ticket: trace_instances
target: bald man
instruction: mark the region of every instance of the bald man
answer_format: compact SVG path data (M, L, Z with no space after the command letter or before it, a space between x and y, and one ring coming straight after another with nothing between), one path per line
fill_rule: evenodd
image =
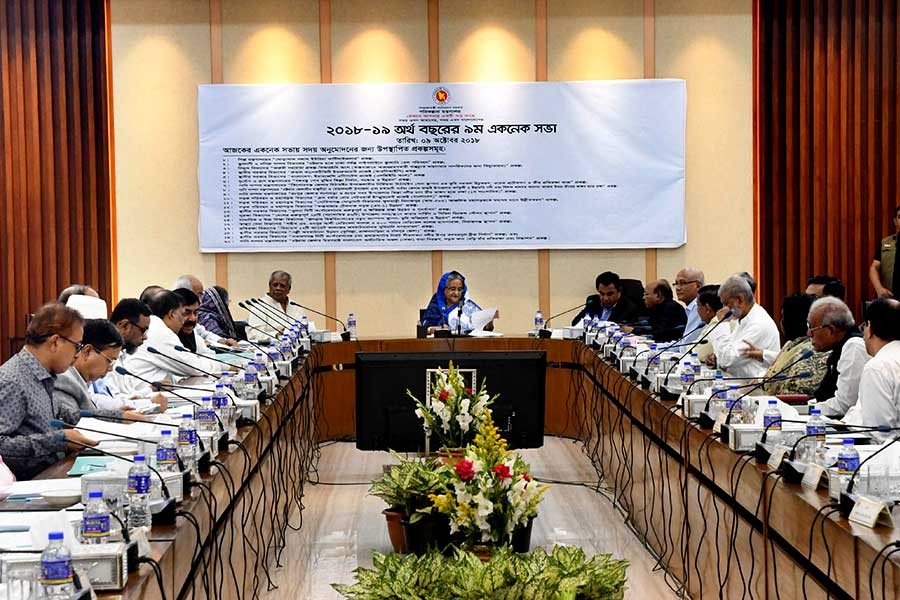
M704 325L698 313L697 301L700 288L706 284L704 274L701 270L691 267L685 267L678 272L674 283L675 291L678 300L684 305L687 316L687 322L684 330L686 342L693 342L700 338Z

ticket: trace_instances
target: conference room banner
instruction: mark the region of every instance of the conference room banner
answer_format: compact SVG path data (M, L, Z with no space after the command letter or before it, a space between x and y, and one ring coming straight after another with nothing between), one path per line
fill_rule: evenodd
M686 90L684 80L646 80L525 83L262 85L203 85L199 87L199 240L203 252L413 250L452 249L572 249L676 247L686 242L684 207Z

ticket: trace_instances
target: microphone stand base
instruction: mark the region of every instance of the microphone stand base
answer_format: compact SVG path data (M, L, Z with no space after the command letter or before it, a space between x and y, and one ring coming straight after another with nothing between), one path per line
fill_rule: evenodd
M159 501L151 505L151 509L156 508L152 513L152 526L163 526L174 525L176 521L176 504L174 499L167 498L162 501Z
M343 331L340 335L342 341L350 341L351 337L351 333L348 331Z
M842 491L839 502L839 509L840 513L843 517L847 517L853 509L857 501L851 495L846 492Z
M551 338L552 334L552 330L542 328L537 330L538 337L544 339L546 339Z
M796 463L789 459L785 459L782 464L781 473L784 481L788 483L800 483L805 475L805 468L801 471L798 463Z
M729 441L730 427L728 423L725 423L721 426L719 434L720 436L720 441L728 446Z
M715 423L715 419L711 417L709 413L705 411L700 413L697 422L697 424L700 429L707 430L712 429Z
M222 431L216 442L216 447L218 448L218 452L227 452L228 447L229 435L227 431Z
M756 459L757 464L766 464L768 461L771 454L769 450L763 442L756 442L755 446L754 455ZM725 429L723 426L723 431Z
M198 472L206 474L210 473L211 463L211 455L208 449L203 451L197 460L197 464Z
M132 573L138 571L140 566L138 561L139 557L137 541L131 540L126 545L126 553L128 573Z

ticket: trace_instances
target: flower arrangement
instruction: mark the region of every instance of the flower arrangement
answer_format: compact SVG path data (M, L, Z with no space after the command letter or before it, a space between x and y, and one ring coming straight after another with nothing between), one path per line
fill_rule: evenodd
M465 447L473 441L487 413L488 406L495 400L487 394L484 380L476 393L467 386L460 371L451 362L447 370L440 369L433 376L429 405L421 402L407 389L407 393L417 405L415 413L422 421L425 432L436 436L444 448L452 449Z
M507 443L500 435L491 418L490 410L486 409L485 417L472 445L467 448L464 459L459 461L454 467L443 471L446 482L446 492L434 493L429 496L435 510L450 517L451 534L460 533L469 545L488 544L509 545L513 532L520 527L525 527L536 514L538 505L549 486L540 484L529 476L530 468L519 455L508 450Z

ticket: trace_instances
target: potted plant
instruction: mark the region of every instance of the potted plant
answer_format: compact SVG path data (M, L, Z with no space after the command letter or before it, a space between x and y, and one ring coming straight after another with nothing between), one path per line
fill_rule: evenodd
M442 449L451 456L462 453L462 449L473 441L493 400L487 393L484 380L476 393L472 388L467 386L462 374L451 362L447 370L439 370L433 375L430 395L427 402L423 403L407 389L407 393L417 405L415 412L422 422L425 432L437 438Z
M382 499L389 505L383 512L387 522L390 539L395 552L404 553L409 550L406 540L405 530L412 526L414 530L412 534L414 543L418 543L417 531L431 527L429 516L431 504L429 496L443 490L444 480L440 473L441 465L436 458L414 459L404 458L392 452L398 463L389 467L382 477L372 483L369 493ZM424 521L417 529L415 524Z
M530 467L519 455L508 450L507 444L492 421L489 409L473 444L468 447L464 457L451 469L444 469L440 474L445 480L444 491L430 495L433 509L449 518L451 534L460 534L466 547L480 551L486 547L489 554L494 547L510 545L516 540L518 552L527 552L530 545L530 529L543 495L549 487L533 480L529 473Z
M421 556L382 555L374 552L372 569L360 568L355 569L356 583L332 585L345 598L352 600L386 600L400 598L439 598L447 600L461 600L471 598L528 598L538 600L622 600L625 591L627 561L614 559L609 555L598 555L588 558L580 547L555 546L550 554L539 548L529 555L516 554L508 549L500 549L485 563L472 554L458 549L451 557L434 551Z

